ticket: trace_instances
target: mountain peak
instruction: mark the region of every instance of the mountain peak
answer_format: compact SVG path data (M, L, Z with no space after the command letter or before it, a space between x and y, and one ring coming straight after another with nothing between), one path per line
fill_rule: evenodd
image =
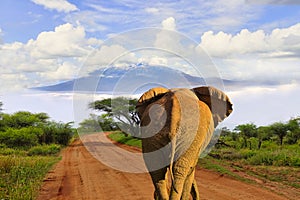
M105 93L113 93L117 88L121 94L123 91L124 93L128 92L129 88L135 88L133 92L136 93L141 93L153 87L161 86L162 87L170 88L187 87L203 85L206 83L203 78L190 75L178 70L163 66L151 66L147 64L143 63L136 63L138 64L133 64L126 67L118 67L114 66L104 69L100 69L90 73L87 77L83 77L68 81L58 84L35 88L39 90L60 92L64 91L88 92Z

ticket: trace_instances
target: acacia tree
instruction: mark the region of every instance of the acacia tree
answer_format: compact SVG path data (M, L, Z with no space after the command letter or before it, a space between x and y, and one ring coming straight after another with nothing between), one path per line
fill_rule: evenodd
M247 144L248 143L248 139L252 137L256 137L257 135L257 128L255 124L251 123L249 124L244 124L236 126L234 130L238 131L241 136L243 139L243 146L245 147L249 146ZM249 145L250 149L253 147L252 146L251 141L249 142L250 146Z
M269 126L259 126L261 127L257 128L257 132L258 144L258 149L260 149L263 141L268 140L270 139L271 135L272 134Z
M288 128L288 132L286 138L287 136L287 143L290 144L296 144L297 142L300 138L300 117L296 117L298 118L293 118L289 120L287 124Z
M270 126L272 133L278 137L280 145L282 146L283 144L283 140L284 138L287 134L289 129L288 125L281 122L278 122L274 123Z
M89 107L96 110L103 112L104 112L116 122L119 128L127 134L129 133L134 136L138 136L138 124L139 122L135 108L137 101L137 99L132 99L124 97L118 97L113 99L109 98L101 100L96 101L89 104Z
M94 132L105 131L111 131L116 130L117 126L116 124L110 116L106 113L99 116L95 115L96 114L91 114L89 118L84 120L80 123L79 122L80 127L78 129L80 133Z

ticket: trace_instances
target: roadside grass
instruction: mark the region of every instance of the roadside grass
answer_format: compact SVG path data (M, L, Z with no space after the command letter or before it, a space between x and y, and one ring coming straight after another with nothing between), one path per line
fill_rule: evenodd
M134 146L140 148L142 147L141 140L137 138L135 138L131 136L127 136L123 133L120 131L115 131L108 135L109 138L117 142L131 146Z
M266 179L271 181L280 183L284 185L290 186L296 189L300 189L300 168L294 167L287 167L267 166L250 166L252 167L247 167L247 169L248 173L259 178L263 180Z
M268 181L275 182L298 189L300 188L300 167L278 166L252 165L246 164L243 162L238 161L222 160L214 158L207 156L207 157L200 159L199 162L200 167L211 170L217 172L221 174L227 175L237 179L245 182L254 183L260 180L260 182L264 182Z
M29 149L27 154L30 156L37 155L44 156L57 155L61 150L61 146L57 144L51 144L47 145L41 145L35 146Z
M239 161L246 165L252 165L277 166L281 166L300 167L300 146L290 145L289 146L285 146L281 148L273 149L262 149L258 150L242 149L238 150L233 148L228 148L214 149L209 155L215 158L223 160L235 161Z
M299 166L300 158L299 156L300 154L299 150L300 148L294 145L284 147L271 150L267 149L254 150L244 149L237 150L232 148L213 149L211 153L210 151L209 156L199 160L201 166L205 168L211 169L218 172L217 168L224 168L234 173L234 177L230 172L226 174L236 178L235 174L251 181L253 180L260 180L260 182L264 182L269 181L291 187L295 189L300 189L300 170ZM219 166L214 168L210 167L210 162Z
M254 181L250 179L248 179L235 173L236 170L232 169L227 165L221 162L223 162L223 161L207 156L207 157L199 159L198 164L201 168L207 169L218 173L222 175L226 175L235 179L245 182L250 183L254 183Z
M46 174L54 164L60 160L60 158L56 156L21 156L16 154L14 155L0 155L0 200L4 199L25 200L34 199L37 197L42 181Z
M5 199L24 200L28 200L35 199L37 196L40 188L42 184L43 179L52 166L56 163L61 159L58 155L61 150L61 146L56 144L51 144L47 145L41 145L35 146L27 150L22 149L18 148L9 148L4 145L0 145L0 199L7 200Z

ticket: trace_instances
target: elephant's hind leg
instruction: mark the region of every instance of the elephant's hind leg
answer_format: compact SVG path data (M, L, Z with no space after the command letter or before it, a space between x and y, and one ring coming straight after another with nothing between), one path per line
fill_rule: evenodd
M185 181L181 198L181 200L189 200L190 198L191 195L193 199L194 200L199 200L198 188L197 187L196 182L194 178L195 170L195 168L191 168L190 172L187 177Z
M154 196L155 200L169 200L169 193L167 187L167 181L166 177L167 173L167 168L165 168L151 172L150 173L153 183L155 187L155 189Z
M180 200L183 194L184 189L187 176L188 176L189 170L185 168L176 166L175 168L176 170L174 171L173 169L173 171L174 181L173 179L170 195L170 200ZM178 161L177 163L174 165L178 165Z

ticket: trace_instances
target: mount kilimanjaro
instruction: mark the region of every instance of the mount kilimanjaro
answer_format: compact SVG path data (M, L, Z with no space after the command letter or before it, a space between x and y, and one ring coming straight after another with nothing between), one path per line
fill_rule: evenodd
M53 92L89 92L110 94L114 92L119 93L127 93L136 94L144 92L149 89L155 87L177 88L182 87L188 87L188 88L206 85L205 78L193 76L181 71L172 68L160 66L152 66L140 64L132 65L128 67L110 67L106 69L100 69L93 72L86 76L52 85L32 88L32 89ZM224 83L229 83L232 81L223 80ZM217 80L217 78L210 78L210 80L214 79Z

